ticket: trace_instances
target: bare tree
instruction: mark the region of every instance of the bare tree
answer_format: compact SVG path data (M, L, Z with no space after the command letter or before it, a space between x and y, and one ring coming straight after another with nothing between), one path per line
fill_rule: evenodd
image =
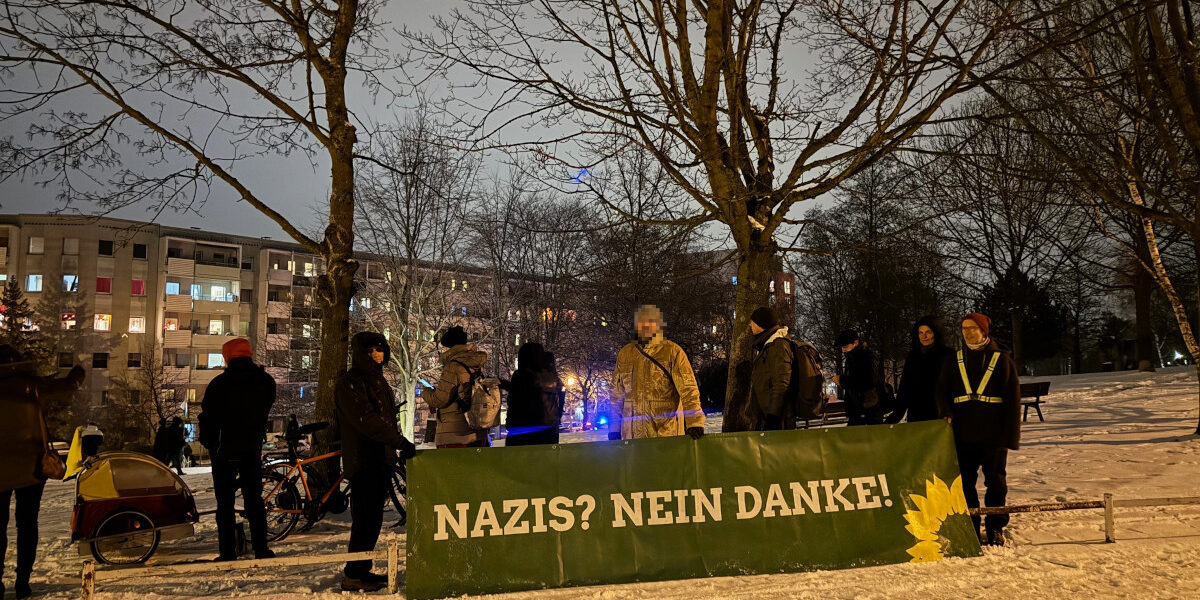
M377 1L371 0L328 0L302 3L279 0L110 0L95 2L12 0L0 12L0 72L5 89L0 118L30 123L26 140L6 139L0 149L0 178L29 175L58 188L66 207L105 212L140 203L155 215L167 210L196 210L210 192L229 193L265 215L310 252L323 258L326 269L315 285L323 319L317 418L331 417L335 375L346 366L348 313L356 264L353 257L355 127L347 93L348 87L380 88L375 74L387 66L391 56L375 49ZM329 175L329 198L323 237L308 236L279 211L270 185L255 187L249 178L256 157L302 155Z
M186 401L178 398L178 390L183 389L188 381L175 378L164 368L162 346L151 338L136 348L140 357L137 365L130 364L124 369L116 369L117 374L110 382L107 405L97 410L98 421L104 425L112 447L123 447L135 444L147 444L152 442L159 420L183 415L183 405Z
M951 98L972 87L967 75L991 62L1004 26L1037 16L1013 13L1022 1L953 0L934 4L781 0L692 2L671 0L631 3L614 0L524 1L476 0L439 22L440 34L410 34L436 67L467 71L485 82L497 100L486 118L468 123L484 143L514 145L492 136L515 122L535 128L525 141L548 158L567 164L592 164L630 145L646 149L694 205L686 215L647 224L695 225L719 222L736 247L737 277L731 365L749 357L749 317L755 307L767 304L772 267L792 208L836 188L849 177L907 143ZM606 207L620 212L618 203L607 201Z

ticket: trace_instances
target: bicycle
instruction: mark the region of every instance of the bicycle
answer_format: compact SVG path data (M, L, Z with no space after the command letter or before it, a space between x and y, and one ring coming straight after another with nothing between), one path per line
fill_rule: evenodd
M288 458L284 462L264 456L263 483L263 500L267 513L268 541L273 542L284 538L294 529L301 515L307 520L303 530L312 527L328 512L339 514L347 509L351 492L350 484L340 472L332 485L326 485L317 463L340 458L341 451L337 450L308 458L301 458L298 448L301 437L329 427L327 422L318 422L300 427L285 437L288 447ZM402 461L398 461L390 476L389 497L399 516L396 526L405 525L407 518L407 502L406 469ZM318 496L314 494L314 490L326 490Z

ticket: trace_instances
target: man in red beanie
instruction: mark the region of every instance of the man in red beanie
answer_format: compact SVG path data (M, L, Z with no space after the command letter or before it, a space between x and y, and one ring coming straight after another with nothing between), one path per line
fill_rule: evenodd
M935 396L942 416L950 421L954 432L964 494L969 507L980 507L976 486L979 470L983 471L986 491L984 499L986 506L1004 506L1007 493L1006 468L1008 451L1018 449L1020 433L1020 408L1019 377L1015 362L989 335L990 319L981 313L970 313L960 321L964 347L944 360ZM1009 515L986 515L986 536L980 535L981 541L990 545L1003 545L1003 528L1008 524ZM978 534L980 516L972 516Z
M211 381L206 389L199 418L201 442L212 456L212 473L217 506L216 519L218 530L219 561L236 560L236 544L234 500L237 487L241 488L254 551L255 558L269 558L275 555L267 546L266 515L262 501L261 447L265 437L269 413L276 398L276 385L274 379L252 360L252 349L248 340L237 338L224 344L221 350L226 362L226 370Z

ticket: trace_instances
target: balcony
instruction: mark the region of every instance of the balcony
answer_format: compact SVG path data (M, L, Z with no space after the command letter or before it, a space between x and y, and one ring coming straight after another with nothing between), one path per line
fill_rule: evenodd
M290 346L290 335L282 333L268 333L266 337L266 350L287 350Z
M223 367L218 367L216 368L197 368L192 370L190 382L194 384L209 384L215 377L223 372Z
M166 294L165 310L168 312L192 312L192 299L189 295L177 294Z
M275 285L290 285L292 282L292 275L290 271L285 269L270 269L268 272L268 283Z
M168 385L174 385L186 383L190 380L191 367L183 367L167 366L163 368L164 383Z
M202 263L198 262L195 267L195 273L196 277L201 277L225 280L238 280L240 277L240 269L238 265L234 264L213 264L209 262Z
M291 316L291 306L289 302L275 301L268 301L267 306L267 318L279 318L286 319Z
M223 344L235 338L235 336L218 334L210 334L198 332L191 337L191 347L196 349L219 350Z
M321 319L321 312L319 308L314 305L305 306L303 305L293 305L291 308L291 315L293 318L312 319Z
M187 259L175 257L167 257L167 274L172 276L189 277L194 276L195 270L195 261L191 259Z
M191 330L175 330L173 331L164 331L163 338L163 346L166 348L187 348L191 346L192 340Z
M231 302L208 300L194 300L192 304L192 311L196 313L209 314L238 314L239 310L239 302Z
M292 279L292 285L302 287L314 287L315 277L299 275L295 275Z

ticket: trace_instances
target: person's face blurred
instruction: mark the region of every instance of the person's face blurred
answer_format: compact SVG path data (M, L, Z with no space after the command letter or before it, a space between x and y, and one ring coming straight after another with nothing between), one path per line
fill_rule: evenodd
M972 345L977 345L983 342L985 338L979 326L973 320L967 320L962 323L961 328L964 341Z
M922 346L928 347L933 345L935 338L934 332L930 327L922 325L918 330L918 334L919 340Z
M638 337L643 340L652 338L661 330L661 324L658 320L651 318L647 318L645 319L641 319L636 322L636 326Z
M378 364L382 364L385 358L385 354L382 348L378 346L370 348L369 355L374 362Z
M751 320L750 327L752 334L757 335L763 332L765 330L755 322Z

